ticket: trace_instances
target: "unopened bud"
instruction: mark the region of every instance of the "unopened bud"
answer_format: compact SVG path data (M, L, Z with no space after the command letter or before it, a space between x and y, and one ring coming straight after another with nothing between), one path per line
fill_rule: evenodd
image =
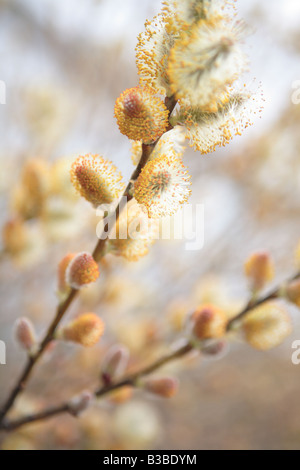
M289 301L300 307L300 279L298 279L293 281L286 286L284 294Z
M206 356L210 356L216 358L216 359L224 356L228 350L228 346L226 341L208 341L201 349L202 353Z
M92 313L85 313L72 321L57 332L56 337L58 339L75 342L87 347L95 345L103 334L104 330L104 323L96 314Z
M90 391L83 391L81 394L76 396L72 398L68 404L68 410L73 416L77 416L88 408L92 400L93 396Z
M103 359L102 374L103 379L105 382L109 382L113 379L123 374L128 364L129 357L129 353L128 349L124 346L120 345L115 345L109 349Z
M213 305L208 304L202 306L194 312L192 316L192 320L194 323L193 329L193 333L196 338L200 340L214 338L219 338L224 336L226 332L227 319L226 315L222 310L218 308Z
M83 252L78 254L71 260L66 269L66 281L72 288L79 289L84 286L94 282L98 279L99 275L99 269L97 264L92 255L86 252Z
M290 316L284 307L277 302L269 301L257 307L244 317L242 328L245 334L246 341L254 348L260 350L267 350L275 347L282 343L287 336L291 334L292 329Z
M246 261L244 267L245 273L249 280L253 291L257 291L262 289L266 283L272 280L274 276L274 265L272 260L269 254L265 252L258 252L251 255Z
M66 270L71 260L75 257L75 253L69 253L59 262L58 267L58 291L60 294L64 294L65 292L69 290L69 285L66 281Z
M115 115L121 133L127 136L129 139L143 141L146 145L154 142L166 131L168 124L168 111L162 100L153 92L148 88L134 87L123 92L117 100L115 106Z
M18 342L22 348L29 351L35 344L36 342L34 326L33 325L29 319L25 317L20 317L22 318L17 319L15 323L15 336Z
M165 398L169 398L173 397L176 393L178 389L179 384L177 379L170 377L166 377L162 378L156 378L150 379L144 382L143 386L147 391Z
M28 240L28 233L24 222L21 218L17 217L12 219L5 223L2 233L3 242L4 248L8 253L12 255L16 255L20 253L26 247Z

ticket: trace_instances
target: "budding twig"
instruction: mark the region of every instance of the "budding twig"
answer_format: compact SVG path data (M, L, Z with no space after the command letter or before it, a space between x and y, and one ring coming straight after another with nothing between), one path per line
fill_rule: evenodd
M29 357L22 373L4 405L0 411L0 430L1 428L1 424L14 403L19 394L23 391L27 384L33 369L45 350L48 344L53 340L55 332L61 320L76 297L79 290L72 288L68 296L57 308L56 316L48 329L35 354ZM143 149L140 161L132 175L123 195L127 200L128 203L133 197L130 193L132 186L132 181L135 181L146 164L156 144L156 142L152 144L143 144ZM107 236L100 238L94 250L93 255L94 259L99 262L104 252L104 248L109 235L109 224L106 224L103 232ZM165 103L169 113L169 118L172 113L177 103L176 99L173 96L169 98L166 98ZM114 213L112 216L114 221L117 221L123 208L119 203Z
M255 307L257 307L262 304L268 301L279 297L280 296L280 292L282 288L282 284L280 286L273 289L269 294L254 301L250 300L244 309L237 315L228 322L227 327L227 331L231 330L237 322L243 318L247 313ZM295 280L300 278L300 272L297 272L294 276L288 279L283 285L288 284Z
M186 344L178 349L162 357L149 366L133 374L127 376L114 384L106 385L98 389L94 392L94 396L98 398L107 395L112 392L125 386L135 386L137 380L153 372L166 364L182 357L189 353L193 348L190 344ZM48 408L38 413L26 416L26 417L6 422L4 421L0 426L0 430L12 431L22 426L30 423L40 421L64 413L70 412L70 407L69 402L65 402L55 407Z
M156 371L165 365L177 359L184 357L194 349L193 345L188 343L160 358L139 371L121 378L119 381L105 385L99 388L94 392L94 396L98 398L105 396L112 392L125 386L130 386L134 387L139 379L148 375ZM10 421L3 421L0 425L0 430L12 431L30 423L41 421L60 414L70 412L70 401L61 404L55 407L48 408L37 413L25 416L25 417ZM281 285L274 288L271 292L255 301L250 302L235 316L227 323L227 331L231 330L236 322L240 320L249 312L260 305L280 296L282 288L282 286L290 283L295 280L300 278L300 271Z

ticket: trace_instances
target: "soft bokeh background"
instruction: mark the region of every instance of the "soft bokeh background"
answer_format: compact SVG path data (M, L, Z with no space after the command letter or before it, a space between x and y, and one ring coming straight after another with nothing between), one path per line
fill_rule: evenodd
M226 148L204 157L188 149L184 159L193 177L192 204L203 203L205 207L205 242L202 251L186 251L184 241L158 241L149 255L136 263L127 263L109 256L102 266L102 274L95 286L85 291L70 312L68 318L82 311L96 311L107 324L106 334L100 345L89 350L62 344L47 353L36 369L27 391L18 402L15 413L27 413L68 398L83 388L96 386L103 353L111 343L124 342L132 352L132 367L148 362L179 338L183 316L200 302L210 300L232 312L238 311L248 297L247 283L242 274L243 261L254 249L270 250L276 262L278 283L294 271L294 251L300 236L300 136L300 105L292 104L293 82L300 79L300 5L298 1L238 0L238 9L254 32L246 46L251 59L251 72L244 80L261 82L266 100L262 118ZM132 171L129 141L119 133L113 114L114 102L122 90L137 85L134 51L137 34L142 31L144 22L159 11L159 0L63 0L0 0L0 79L6 83L6 105L0 105L1 146L0 155L1 226L9 221L25 241L26 250L16 256L1 255L0 280L0 337L7 345L7 365L0 365L0 402L4 400L26 359L13 340L11 327L18 316L28 315L42 334L52 318L56 303L55 278L57 264L67 251L92 250L98 218L86 202L77 199L68 185L68 167L73 157L84 152L99 153L112 160L128 179ZM167 368L163 372L177 375L182 383L178 395L170 401L158 400L136 391L129 401L128 391L97 403L77 420L68 415L30 426L8 436L1 434L2 447L8 449L128 449L145 448L168 449L296 449L300 447L299 367L291 363L292 341L300 338L299 312L293 312L294 333L282 346L266 353L256 352L242 342L232 341L228 355L217 362L190 358ZM20 189L23 169L30 159L39 159L48 195L38 208L30 206L28 194ZM25 227L17 225L19 212L29 212Z

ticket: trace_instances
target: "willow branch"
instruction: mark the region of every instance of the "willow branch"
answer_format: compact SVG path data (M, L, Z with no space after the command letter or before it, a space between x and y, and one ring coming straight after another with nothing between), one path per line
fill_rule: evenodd
M26 365L17 382L0 412L0 427L3 420L13 405L19 394L24 390L31 375L33 369L48 345L54 337L55 332L61 320L76 297L78 293L78 289L72 289L65 301L58 306L55 317L48 329L38 348L37 352L28 358ZM131 192L133 181L135 181L146 164L157 142L149 145L143 144L142 149L142 155L140 161L132 175L123 195L126 199L128 203L132 198ZM111 224L107 223L104 228L103 233L96 246L93 252L93 256L96 261L99 262L104 252L104 248L109 235L109 226L113 227ZM175 107L177 102L174 96L165 99L165 104L169 112L169 118ZM116 223L123 208L119 203L112 217ZM170 123L168 130L172 128Z
M229 321L227 325L227 331L231 330L246 314L254 308L259 306L264 303L273 299L280 297L282 287L300 278L300 271L279 286L276 287L270 292L265 296L253 301L248 302L248 303L241 312L240 312Z
M193 350L193 345L188 343L187 344L168 354L162 357L146 367L132 374L127 375L117 382L102 386L94 392L94 397L99 398L105 396L112 392L125 386L135 386L138 380L156 371L167 364L183 357ZM11 421L4 421L0 426L0 430L12 431L30 423L41 421L54 416L65 413L71 413L69 402L65 402L55 407L51 407L34 414L28 415L22 418ZM266 295L253 302L249 302L243 310L242 310L227 323L227 331L231 330L245 315L255 308L271 300L281 296L282 287L290 283L295 280L300 278L300 270L299 272L282 284L274 289Z
M72 289L69 294L66 300L58 306L57 311L55 317L53 321L49 327L37 351L34 355L28 357L27 362L24 369L15 386L11 392L0 413L0 426L2 421L10 409L13 405L17 397L24 389L28 381L34 367L42 355L48 345L51 341L58 325L70 305L76 296L78 292L76 289Z
M171 362L184 356L194 348L189 343L159 359L149 366L133 374L128 375L118 382L108 385L106 385L94 391L94 397L98 398L107 395L112 392L125 386L130 386L134 387L139 379L148 375L163 366ZM0 430L12 431L21 427L27 424L43 420L64 413L72 413L69 402L65 402L55 407L51 407L35 414L29 415L22 418L7 422L4 421L0 426Z

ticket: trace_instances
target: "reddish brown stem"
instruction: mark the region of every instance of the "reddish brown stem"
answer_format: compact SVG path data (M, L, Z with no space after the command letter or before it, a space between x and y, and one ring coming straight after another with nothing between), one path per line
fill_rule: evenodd
M118 382L103 386L94 392L94 396L98 398L107 395L112 392L125 386L135 386L138 379L139 379L155 371L164 365L168 363L184 356L193 349L191 345L187 344L182 347L161 358L150 365L133 374L127 376ZM23 418L17 419L13 421L7 422L4 421L0 427L0 430L12 431L27 424L39 421L70 411L69 406L69 402L65 402L55 407L51 407L35 414L29 415Z
M228 331L233 328L234 324L235 324L239 321L250 311L255 307L257 307L262 304L266 302L279 297L282 286L280 286L275 288L269 293L265 296L253 302L250 301L241 312L229 321L227 325L227 329ZM299 272L285 282L285 284L288 284L297 279L300 278L300 272Z
M25 367L16 385L9 396L8 400L4 405L0 413L0 424L7 413L13 405L18 395L22 392L25 387L33 369L35 365L41 356L52 339L58 325L61 319L71 303L77 294L77 290L72 289L67 299L63 303L58 306L56 315L41 343L37 352L33 356L29 356Z
M58 306L55 318L48 329L36 353L28 359L24 369L16 384L2 408L0 412L0 426L19 394L24 390L33 369L45 350L47 346L52 339L55 332L61 320L78 293L77 289L72 289L64 302ZM146 164L157 142L149 145L143 144L142 155L140 161L132 175L123 195L123 197L127 197L127 203L132 197L131 193L132 181L136 180L143 168ZM109 224L106 224L102 236L97 243L92 255L96 261L99 262L104 252L105 244L109 234ZM176 98L173 96L165 99L165 103L169 111L169 117L176 106ZM113 215L114 221L117 221L123 207L119 203Z
M119 382L106 384L95 391L94 396L98 398L106 395L125 386L135 386L139 379L154 372L166 364L184 356L193 350L193 346L189 343L157 360L148 366L135 373L122 378ZM65 402L56 407L48 408L38 413L26 416L22 418L11 421L3 422L0 426L0 430L12 431L24 425L34 422L43 420L69 411L69 403ZM227 329L228 331L251 310L262 304L280 296L282 287L280 286L274 289L268 294L253 302L249 302L243 310L228 322ZM287 285L293 281L300 278L300 271L286 281L283 285Z

